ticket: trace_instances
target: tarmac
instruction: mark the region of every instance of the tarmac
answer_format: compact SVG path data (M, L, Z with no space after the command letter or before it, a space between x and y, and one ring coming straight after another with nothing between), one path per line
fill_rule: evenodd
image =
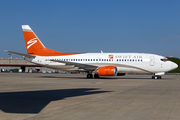
M132 75L122 76L106 77L102 77L98 79L86 79L86 75L82 74L54 74L32 73L0 73L0 120L70 120L180 120L180 75L166 75L161 78L163 79L151 79L151 75Z

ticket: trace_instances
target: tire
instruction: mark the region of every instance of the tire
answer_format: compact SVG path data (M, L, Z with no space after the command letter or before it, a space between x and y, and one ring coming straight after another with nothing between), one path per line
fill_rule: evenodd
M93 78L93 75L91 74L87 74L87 78Z
M100 75L96 74L95 73L94 78L99 78L99 76Z

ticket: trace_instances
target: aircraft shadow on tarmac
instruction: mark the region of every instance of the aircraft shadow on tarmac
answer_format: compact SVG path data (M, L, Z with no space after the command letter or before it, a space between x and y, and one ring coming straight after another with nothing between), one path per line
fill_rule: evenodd
M81 96L93 94L97 94L107 92L112 92L110 91L91 91L94 90L99 90L96 88L81 88L77 89L67 89L51 90L33 91L12 92L10 92L0 93L0 109L5 112L8 113L39 113L46 105L52 101L59 100L69 97Z

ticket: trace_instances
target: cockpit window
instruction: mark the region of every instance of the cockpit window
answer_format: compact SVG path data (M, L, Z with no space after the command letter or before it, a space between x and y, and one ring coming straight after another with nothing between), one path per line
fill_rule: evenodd
M160 60L163 61L165 62L170 60L166 59L168 58L163 58L163 59Z

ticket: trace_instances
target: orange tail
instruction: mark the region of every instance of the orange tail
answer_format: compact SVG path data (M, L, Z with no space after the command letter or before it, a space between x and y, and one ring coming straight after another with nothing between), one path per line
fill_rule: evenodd
M61 54L61 52L60 52L46 48L35 34L31 28L30 29L29 25L22 25L23 32L26 46L27 52L29 54L37 55L42 56L48 56Z

